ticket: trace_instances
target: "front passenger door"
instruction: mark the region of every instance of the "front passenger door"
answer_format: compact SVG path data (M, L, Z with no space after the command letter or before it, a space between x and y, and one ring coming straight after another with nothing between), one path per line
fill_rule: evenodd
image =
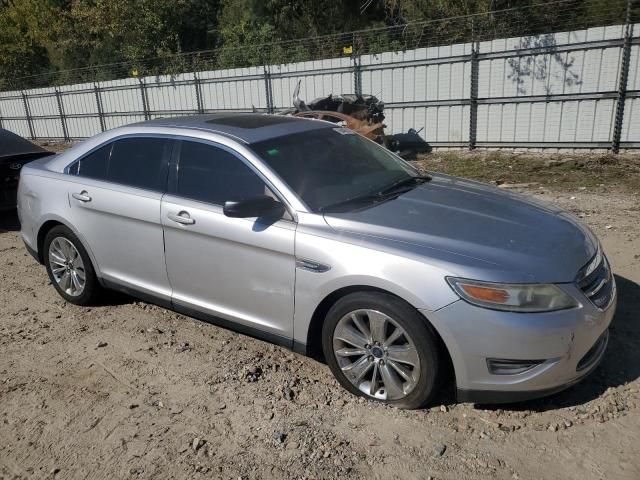
M172 300L177 309L185 311L193 310L232 321L245 327L248 333L267 333L272 341L285 344L293 337L293 296L295 267L294 248L295 222L284 219L268 222L255 218L229 218L223 214L224 201L239 200L271 193L270 189L258 174L234 152L225 147L203 142L183 140L178 146L176 174L168 194L163 197L161 212L165 235L165 251L168 276L173 291Z

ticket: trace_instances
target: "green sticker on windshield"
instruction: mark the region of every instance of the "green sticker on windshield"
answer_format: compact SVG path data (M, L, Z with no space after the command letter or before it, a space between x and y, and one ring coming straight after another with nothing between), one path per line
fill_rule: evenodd
M278 154L279 152L280 151L276 148L272 148L272 149L267 150L267 154L271 156L274 156Z

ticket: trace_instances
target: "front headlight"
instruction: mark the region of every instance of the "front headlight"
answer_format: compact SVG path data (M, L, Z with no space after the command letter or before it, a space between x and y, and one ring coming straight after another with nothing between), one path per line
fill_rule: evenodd
M577 302L557 286L552 284L508 284L485 282L452 277L447 277L448 283L462 299L472 304L482 307L492 309L519 312L541 312L565 309L577 306Z

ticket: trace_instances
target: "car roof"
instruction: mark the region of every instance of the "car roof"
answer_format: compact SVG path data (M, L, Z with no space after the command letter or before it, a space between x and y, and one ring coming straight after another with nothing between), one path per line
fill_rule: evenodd
M337 125L324 121L304 119L286 115L280 115L253 113L220 113L216 114L210 114L163 118L133 124L137 126L168 127L202 130L229 136L249 144L258 142L290 134L333 127Z

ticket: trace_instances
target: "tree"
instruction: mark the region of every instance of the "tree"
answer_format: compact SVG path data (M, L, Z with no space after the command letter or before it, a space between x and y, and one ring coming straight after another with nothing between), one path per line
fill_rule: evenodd
M10 79L23 76L34 75L51 70L49 42L48 34L55 28L56 18L56 8L54 3L45 1L33 0L0 0L0 88L5 88L11 86Z
M208 33L216 24L219 0L0 0L0 78L9 79L58 70L64 72L55 76L58 82L126 77L135 65L154 67L154 62L144 60L159 57L155 64L163 66L171 62L177 53L204 49L213 45ZM53 77L45 77L42 82L49 83ZM108 63L109 67L91 68ZM69 73L65 70L80 69Z
M165 57L181 52L207 48L207 29L215 21L218 0L98 0L94 1L76 0L65 13L64 34L60 40L60 45L66 53L61 68L73 68L78 65L87 64L91 65L121 62L141 62L144 58Z
M139 75L181 72L202 68L230 67L298 61L341 56L345 47L356 53L372 53L495 38L528 35L535 41L540 34L599 25L622 23L627 0L598 0L587 2L559 2L552 8L545 7L544 0L0 0L0 88L25 88L61 83L129 77L135 69ZM635 1L631 17L638 19L640 7ZM203 54L181 55L198 50L213 50Z

